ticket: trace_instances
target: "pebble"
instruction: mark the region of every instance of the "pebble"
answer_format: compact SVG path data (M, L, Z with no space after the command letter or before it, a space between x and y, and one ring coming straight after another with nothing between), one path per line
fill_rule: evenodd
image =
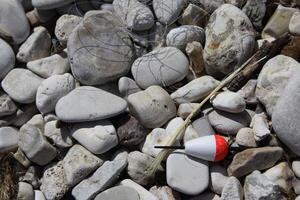
M195 195L199 194L204 191L208 187L209 183L209 171L208 162L203 160L186 156L182 150L177 150L171 153L167 159L167 165L166 169L167 173L167 182L169 186L175 190L184 194L191 195Z
M19 131L16 129L12 127L1 127L0 130L0 154L4 153L8 151L16 149L18 146L19 135Z
M244 185L244 191L245 199L268 199L285 200L287 199L282 192L278 185L274 183L265 176L258 171L254 171L254 172L246 177Z
M17 110L18 109L16 105L13 101L6 93L1 90L0 91L0 117L7 116L14 114Z
M35 194L33 189L31 185L27 183L23 182L19 182L18 185L18 190L17 199L20 200L34 200L35 198Z
M289 166L290 165L286 162L282 162L269 169L263 173L267 178L284 189L284 191L288 193L292 188L293 186L293 181L295 177L293 172Z
M267 119L267 117L265 113L261 113L259 114L255 114L252 119L250 126L253 130L255 140L258 141L258 142L263 140L269 136L270 136L271 132L270 133L269 125Z
M27 62L35 60L46 57L50 55L51 39L51 37L46 28L45 28L41 26L34 28L33 32L20 47L18 52L16 56L17 60L21 62L27 63Z
M30 124L26 124L21 127L19 136L19 140L18 144L21 149L25 154L29 160L37 164L42 166L47 164L53 160L56 156L56 149L48 142L43 134L39 129L34 126Z
M251 21L253 25L256 29L261 30L263 27L263 22L266 12L267 8L266 7L266 0L249 0L251 1L246 1L246 3L243 8L242 11L248 16Z
M189 4L184 10L179 21L183 25L193 25L197 26L202 27L204 28L209 18L209 13L205 10L198 6L191 3L189 3Z
M182 11L186 5L187 1L183 0L167 0L163 1L157 0L153 0L153 3L152 3L155 15L156 15L158 21L164 24L168 25L174 23L179 17Z
M143 31L151 29L151 28L154 24L154 17L152 11L145 5L137 0L114 0L113 2L113 6L115 14L122 20L129 30L138 31Z
M247 127L245 128L241 128L238 132L236 136L236 141L239 146L250 148L254 148L258 146L254 137L254 133L252 129Z
M241 89L236 92L241 95L244 98L246 103L249 104L256 104L258 103L257 98L255 94L256 87L257 83L257 80L255 79L250 79Z
M42 114L46 114L54 111L55 110L55 106L59 99L66 95L75 88L75 81L72 75L67 73L63 75L54 75L44 80L38 88L37 90L36 99L36 103L37 107Z
M62 6L66 5L72 2L72 0L32 0L32 4L35 8L48 10L51 9L58 8Z
M55 200L62 199L63 197L67 192L70 188L69 188L65 179L65 176L63 167L63 163L61 160L60 162L49 165L45 170L43 174L43 176L41 180L41 185L40 189L43 193L46 199L49 200Z
M2 81L1 85L4 91L14 100L19 103L23 103L25 104L32 103L35 101L36 95L37 90L40 85L44 79L41 78L30 71L25 69L17 68L12 70L11 70Z
M263 67L258 77L256 91L256 95L259 100L266 108L268 115L272 115L275 106L277 102L288 82L288 81L293 74L300 69L300 64L292 58L282 55L278 55L267 62Z
M213 193L209 192L204 192L201 194L188 199L189 200L220 200L220 197L217 195Z
M300 36L300 12L294 12L292 16L289 23L289 32L294 35L296 36Z
M40 180L42 173L41 168L37 166L30 166L26 172L24 176L20 177L20 179L18 180L31 184L34 189L38 189L39 188L41 184Z
M122 96L122 97L126 98L131 94L141 91L141 90L137 84L133 79L126 77L121 77L118 82L118 87L119 91Z
M96 196L94 200L140 200L139 194L133 189L129 187L125 186L116 186L104 191L105 192L103 192Z
M227 182L229 178L227 175L227 171L226 170L222 165L216 164L212 164L210 167L210 182L209 186L210 190L217 194L222 194L223 189L226 185Z
M72 196L77 200L89 200L94 199L95 196L99 193L107 189L113 185L119 177L121 173L125 168L127 164L126 160L121 159L121 160L106 161L103 165L96 170L89 178L85 179L75 186L72 190Z
M67 122L78 122L93 121L110 118L124 112L127 107L126 101L119 97L100 89L94 87L88 86L81 86L73 90L65 96L59 99L56 105L55 110L57 115L60 120Z
M234 177L229 177L223 189L221 197L221 200L243 200L243 188L241 184L238 179Z
M122 186L126 186L131 188L137 191L139 195L140 199L141 200L159 200L158 198L147 190L145 188L131 180L132 179L125 179L120 182L121 187Z
M256 44L253 27L251 22L244 12L238 8L232 5L228 4L224 4L217 9L211 16L206 27L206 40L204 50L204 58L206 70L208 74L220 77L223 77L229 74L235 69L240 66L251 56L255 49Z
M0 69L0 80L1 80L6 76L8 72L14 68L15 64L15 54L13 50L9 44L4 41L5 40L0 39L0 49L2 56L1 54ZM0 27L1 29L1 24Z
M69 59L71 64L71 69L75 78L83 84L90 85L97 85L104 84L108 82L116 80L120 77L127 74L130 69L134 54L131 41L129 35L122 27L122 25L118 18L108 11L90 11L84 15L83 21L76 27L69 37L67 46ZM91 29L86 29L86 27L94 27ZM108 43L101 41L111 41Z
M33 116L27 123L28 124L30 124L34 126L40 130L40 131L44 133L44 130L45 122L42 115L41 114L37 114Z
M66 15L63 15L57 19L55 29L55 35L56 37L62 45L66 46L67 42L69 37L72 32L76 27L82 20L82 17L74 15L64 14Z
M212 1L208 0L194 0L191 2L199 2L200 4L200 6L201 4L203 8L210 13L212 13L218 8L224 4L224 0L216 0Z
M164 86L169 86L174 84L180 81L186 77L188 73L188 68L189 62L187 58L181 51L174 47L162 47L154 50L150 52L135 60L132 66L131 71L135 81L143 90L150 86L155 85Z
M274 13L265 26L262 32L262 38L266 38L271 37L277 38L281 36L283 34L289 31L289 25L291 18L292 17L294 13L299 11L298 9L287 7L281 6L283 5L278 5L277 8Z
M128 115L125 116L120 118L117 123L118 124L117 133L119 141L119 145L120 144L124 146L135 146L141 144L144 140L147 135L150 131L149 129L144 128L136 118L132 116Z
M43 193L39 190L34 190L35 198L34 200L46 200L46 199Z
M26 105L21 105L18 109L16 113L12 116L13 118L9 123L15 126L19 127L23 125L33 117L38 111L35 105L33 104L24 104Z
M292 169L294 173L297 177L298 179L300 176L300 161L296 160L298 161L293 161L292 164Z
M73 146L73 141L68 129L66 128L68 127L63 126L59 128L56 127L58 123L57 119L52 121L48 122L45 124L45 128L44 135L52 141L55 145L56 146L60 148L68 148L72 146Z
M185 119L186 119L191 112L198 106L198 103L183 103L178 106L177 115L182 118Z
M68 59L68 57L66 51L60 52L62 53L52 55L48 57L43 58L28 62L27 64L27 68L36 74L44 78L49 78L50 76L57 75L61 75L70 71L70 65Z
M116 146L118 143L118 139L115 128L110 121L106 120L101 120L103 121L98 121L82 123L74 124L71 129L71 134L73 138L77 140L80 144L90 151L95 154L102 154L108 151L112 148Z
M129 95L128 99L129 109L133 116L137 118L142 125L147 128L153 128L160 127L166 123L169 120L176 115L176 109L175 105L170 96L164 89L158 86L151 86L145 90Z
M166 41L166 45L168 46L175 47L179 49L183 52L184 52L186 47L188 43L196 41L201 43L203 45L205 42L205 33L203 28L197 26L191 25L184 25L177 28L172 29L167 35Z
M170 139L174 134L176 129L180 126L183 125L184 121L182 118L178 117L176 117L169 122L166 128L167 129L157 128L153 129L147 136L143 144L142 146L141 144L141 151L153 157L156 157L161 151L161 149L158 149L154 147L157 146L162 146L167 145L167 144ZM179 144L179 141L176 143Z
M259 148L247 149L243 151L236 154L233 159L227 170L229 175L231 176L240 177L248 174L256 170L262 170L267 169L271 167L282 157L283 153L283 149L279 147L261 147Z
M16 0L1 0L0 3L1 4L0 11L0 17L1 21L0 28L1 31L0 36L6 40L10 41L12 43L17 45L23 42L28 36L30 32L30 27L28 22L23 8L21 4Z
M250 111L246 110L240 113L230 113L222 111L216 110L209 110L207 114L210 122L214 129L219 133L225 134L228 135L236 135L241 128L244 128L249 126L251 121L251 115Z
M210 76L203 76L201 77L193 80L187 84L177 90L171 94L172 99L178 104L185 103L197 102L203 99L204 98L213 90L218 86L220 82L212 77Z
M130 152L128 156L128 163L127 172L131 179L135 182L141 185L146 186L152 183L153 183L153 176L148 176L146 172L151 164L154 162L154 158L146 154L142 153L138 151L132 151L134 152Z
M218 94L213 98L212 103L213 107L216 109L231 113L239 113L243 112L246 108L246 103L245 101L241 95L237 93L229 91L225 91Z
M75 185L84 179L92 172L95 170L104 163L104 161L100 159L87 150L81 146L77 144L70 149L66 155L63 160L63 166L65 177L65 178L67 185L71 187Z
M155 186L151 187L149 191L153 194L158 198L160 199L158 200L181 200L181 196L180 193L177 192L171 189L170 187L166 186Z

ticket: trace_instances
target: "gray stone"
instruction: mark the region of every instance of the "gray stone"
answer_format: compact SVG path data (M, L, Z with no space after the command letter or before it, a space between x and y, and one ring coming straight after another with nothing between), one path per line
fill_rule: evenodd
M73 142L71 136L67 127L66 126L62 126L58 128L57 125L58 121L56 120L52 120L54 121L47 122L45 125L44 135L48 138L52 140L55 145L56 146L60 148L67 148L72 146L73 144Z
M71 65L71 69L74 77L84 84L91 85L98 85L113 81L126 74L129 72L134 55L132 43L128 33L124 29L119 19L108 11L90 11L85 14L83 20L74 30L69 37L68 44L68 54Z
M20 177L20 181L26 182L32 185L34 189L35 189L39 188L41 184L40 179L40 178L42 174L41 168L40 168L36 166L30 166L26 172L24 176Z
M255 93L257 82L257 80L255 79L250 79L241 89L236 92L239 93L245 100L247 104L256 104L258 103Z
M18 68L10 71L6 76L1 83L1 85L3 89L11 98L20 103L31 103L35 101L35 98L37 90L43 79L38 76L34 74L30 71L25 69Z
M16 0L1 0L0 3L1 4L0 11L0 19L7 19L5 20L1 20L0 27L0 36L6 40L14 44L19 44L23 42L28 36L30 32L30 28L23 8L21 4Z
M287 193L292 189L293 185L293 181L295 178L294 174L289 165L287 162L282 162L269 169L263 173L267 178L273 182L278 185Z
M293 161L292 166L293 171L295 175L299 178L300 176L300 161L296 160L298 161Z
M2 56L1 54L0 69L0 80L2 80L10 70L14 68L15 64L15 54L13 50L10 45L5 42L5 41L0 38L0 49ZM1 26L0 24L0 28L1 30ZM1 32L0 34L1 36Z
M278 6L274 13L265 26L262 32L262 38L266 38L270 37L277 38L281 36L283 34L289 31L289 24L290 20L294 13L300 11L297 9L289 7L285 7L281 5L278 5Z
M61 6L55 9L60 15L66 15L64 14L73 15L80 16L84 16L85 13L80 9L79 10L79 6L73 1L72 2L74 3L70 3L63 6Z
M238 179L234 177L229 177L223 189L221 197L221 200L243 200L243 188L241 184Z
M232 113L239 113L243 112L246 108L246 104L245 101L241 95L237 93L229 91L225 91L218 94L213 98L212 103L213 107L216 109Z
M196 41L204 45L205 41L205 36L204 29L200 27L192 25L184 25L177 28L172 29L167 35L166 42L167 46L170 46L175 47L179 49L184 52L185 52L185 49L188 43Z
M153 176L148 176L146 172L150 165L154 162L154 158L146 154L142 153L138 151L134 151L128 154L128 163L127 172L131 179L135 182L141 185L146 186L153 182Z
M235 69L240 66L251 56L255 49L256 44L253 27L248 17L238 8L232 5L228 4L224 4L217 9L211 16L209 21L206 27L206 39L203 56L204 58L206 70L208 74L222 77L228 75Z
M196 195L202 192L208 187L209 183L209 171L208 162L198 159L190 157L184 154L184 151L180 151L176 150L167 158L167 165L166 169L167 173L167 182L169 186L175 190L188 195Z
M103 192L96 196L94 200L140 200L139 194L133 189L129 187L125 186L118 186L111 188Z
M42 115L41 114L37 114L33 116L27 123L32 125L39 129L43 134L44 132L44 130L45 122Z
M55 109L56 113L60 120L67 122L77 122L94 121L98 120L105 119L115 116L125 111L127 107L126 101L119 97L100 89L94 87L86 86L81 86L73 90L65 96L60 99L57 103Z
M212 77L210 76L202 76L202 77L195 79L187 84L178 89L170 95L175 102L179 104L184 103L197 102L203 99L213 90L218 86L220 82Z
M141 88L145 89L150 86L155 85L164 86L169 86L180 81L185 78L188 73L188 67L189 63L187 58L181 51L176 48L172 47L162 47L154 50L147 54L146 54L139 58L135 60L132 66L131 71L134 78L136 82Z
M231 4L239 8L241 8L246 4L247 0L224 0L226 4L227 3Z
M253 25L256 29L260 30L263 28L263 24L262 23L266 13L266 0L249 0L251 1L246 1L246 3L242 10L248 16L251 21Z
M119 159L111 161L106 161L103 165L94 172L92 176L82 181L72 189L72 196L77 200L92 200L99 193L105 190L113 185L115 181L119 178L119 176L121 173L125 168L127 164L127 161L122 159Z
M30 61L31 61L46 57L50 55L51 39L51 37L46 28L45 28L41 26L34 28L33 32L20 47L18 52L16 56L18 60L18 61L26 63Z
M299 109L298 103L300 98L299 91L300 84L299 79L300 71L296 71L293 76L284 90L284 92L280 94L282 96L277 103L272 116L272 125L275 132L280 141L284 143L288 148L298 155L300 155L300 145L299 140L300 136L299 132L300 128L300 124L298 123L299 117Z
M159 22L160 22L163 24L172 24L175 22L176 22L185 6L186 6L187 2L186 0L163 0L165 1L157 0L153 0L153 8L156 16Z
M198 106L198 103L184 103L180 104L177 111L177 115L182 118L185 119L186 119L191 112Z
M257 141L261 141L265 139L269 136L270 136L271 132L269 128L269 123L268 125L267 117L265 113L261 113L259 114L255 114L252 119L250 126L253 130L255 140Z
M152 187L151 187L149 191L153 194L158 198L161 200L181 200L181 196L180 193L177 192L171 189L170 187L166 186L154 186Z
M234 156L232 163L229 166L227 170L229 175L231 176L240 177L248 174L256 170L260 170L267 169L271 167L282 157L283 153L283 149L279 147L262 147L258 148L248 149L238 153Z
M72 15L64 14L66 15L62 15L56 22L55 31L55 35L56 37L62 45L66 45L69 37L71 33L82 20L82 17L76 16L77 15Z
M61 161L59 162L51 165L46 168L43 174L43 176L41 180L41 185L40 189L43 193L44 195L47 200L58 200L63 198L63 197L67 192L70 188L68 186L66 182L65 177L63 166L63 162Z
M285 200L287 199L284 195L279 186L271 181L264 175L262 174L258 171L254 171L254 172L246 177L244 185L244 190L245 200L257 200L268 199Z
M213 193L207 191L205 192L204 192L201 194L188 199L189 200L220 200L220 197L217 195Z
M176 115L176 109L175 105L170 96L165 90L158 86L151 86L145 90L132 94L128 98L129 110L141 123L141 124L147 128L153 128L160 127L166 123L169 120Z
M18 185L18 192L17 199L20 200L35 200L34 191L31 185L27 183L23 182L19 182Z
M225 187L226 183L227 182L229 178L227 174L226 167L225 169L222 165L216 164L212 164L210 167L210 182L209 186L210 190L217 194L221 195L224 187Z
M39 165L44 165L48 163L56 157L56 149L50 144L48 142L45 137L41 132L39 129L34 126L29 124L26 124L21 127L20 131L19 142L19 146L24 153L25 153L29 160Z
M104 161L100 159L87 150L81 146L76 144L70 149L66 155L63 160L63 166L66 182L70 187L74 186L75 185L86 177L92 172L104 163Z
M118 136L119 142L121 145L128 146L133 146L138 145L143 142L145 138L150 131L150 130L143 127L137 119L130 115L126 115L128 116L121 117L118 122L117 134Z
M46 200L46 199L43 193L39 190L34 190L35 196L35 200Z
M210 122L214 129L219 133L227 134L232 135L236 135L238 131L242 128L248 127L250 124L251 120L251 116L248 110L246 110L240 113L235 113L235 114L217 110L209 110L207 114Z
M75 124L71 127L71 134L74 139L75 139L88 150L95 154L102 154L108 151L112 148L116 146L118 143L118 139L115 128L110 121L106 120L91 122Z
M16 129L12 127L1 127L0 130L0 152L1 154L6 152L12 150L16 149L18 146L19 135L19 131Z
M126 98L127 97L131 94L141 91L141 90L134 80L131 79L127 77L121 77L118 82L118 88L121 95Z
M13 101L6 93L1 90L0 91L0 117L7 116L13 114L17 111L17 107L15 103Z
M296 71L300 70L300 63L293 59L287 56L282 55L278 55L267 62L263 67L258 77L256 91L256 95L259 100L266 108L268 115L272 115L275 106L277 102L288 82L288 81Z
M209 18L209 13L205 10L198 6L193 4L193 2L191 2L185 9L182 14L180 19L180 23L184 25L195 25L204 28Z
M300 12L295 12L292 16L289 23L289 32L296 36L300 36Z
M60 75L54 75L50 77L43 81L39 87L38 86L36 97L36 103L37 107L42 114L46 114L54 111L55 109L56 104L60 98L61 98L66 95L75 88L75 81L72 75L67 73L68 74Z
M140 31L149 30L154 24L154 17L152 11L145 5L137 0L114 0L113 2L113 6L115 14L121 18L121 19L127 27L129 29L135 31Z
M21 126L30 120L38 111L35 105L36 104L28 104L20 106L16 113L11 116L13 116L13 120L11 122L12 125L19 127Z
M137 191L139 195L140 199L141 200L159 200L159 199L143 187L140 185L136 183L130 179L125 179L120 182L120 185L129 187Z
M213 0L215 1L207 0L193 0L190 2L199 2L200 4L200 6L201 4L203 8L210 13L212 13L218 8L224 4L224 0Z
M49 10L49 9L58 8L62 6L66 5L74 1L72 0L32 0L32 5L36 8L40 9L44 9Z
M252 129L247 127L245 128L241 128L238 132L236 136L236 141L238 145L243 147L254 148L258 146L254 137L254 133Z
M44 78L48 78L53 75L58 75L63 74L69 72L70 68L70 66L67 55L66 51L64 51L58 54L55 54L51 56L43 58L28 62L27 64L27 68L36 74Z

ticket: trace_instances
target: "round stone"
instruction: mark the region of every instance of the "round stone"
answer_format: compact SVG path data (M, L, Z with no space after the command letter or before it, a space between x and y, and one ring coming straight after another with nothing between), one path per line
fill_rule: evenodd
M5 42L5 41L0 38L0 49L1 53L0 68L0 80L2 80L10 70L14 68L15 64L15 55L13 50L10 46L10 45Z
M224 111L232 113L239 113L243 112L246 108L246 104L244 99L240 94L228 91L220 93L213 99L212 103L214 108Z

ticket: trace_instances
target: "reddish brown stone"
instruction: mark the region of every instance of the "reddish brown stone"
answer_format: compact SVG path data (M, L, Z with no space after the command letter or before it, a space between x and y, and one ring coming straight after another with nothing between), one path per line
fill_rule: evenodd
M291 36L291 41L282 49L281 54L288 56L293 58L299 62L300 60L300 36L296 37L297 36L293 36L292 38Z

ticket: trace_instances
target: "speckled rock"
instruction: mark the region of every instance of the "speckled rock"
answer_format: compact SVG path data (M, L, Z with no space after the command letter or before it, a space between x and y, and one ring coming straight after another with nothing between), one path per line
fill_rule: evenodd
M6 76L1 83L1 85L3 89L11 98L17 102L22 103L26 103L26 104L35 102L36 94L38 88L44 79L41 78L30 71L25 69L17 68L12 70L6 75Z
M206 70L210 75L214 75L222 77L229 74L236 68L240 66L251 56L254 51L256 43L253 28L251 23L248 17L241 10L234 6L229 4L224 4L217 9L211 16L206 28L206 40L204 50L204 55L203 55L206 66Z
M141 124L147 128L153 128L160 127L166 123L170 119L176 115L176 108L174 103L169 95L165 90L158 86L152 86L143 91L132 94L128 97L129 110L141 123Z
M132 66L131 71L135 81L141 88L145 89L148 87L153 85L168 86L180 81L188 74L188 59L181 51L174 47L162 47L150 52L135 60Z
M108 82L116 80L120 77L127 74L130 69L134 54L133 49L133 45L127 32L123 28L121 23L118 18L108 11L101 11L90 11L84 15L84 19L74 30L69 37L68 44L68 54L71 65L71 69L74 77L84 84L91 85L97 85L104 84ZM110 41L109 43L105 43L102 41Z

